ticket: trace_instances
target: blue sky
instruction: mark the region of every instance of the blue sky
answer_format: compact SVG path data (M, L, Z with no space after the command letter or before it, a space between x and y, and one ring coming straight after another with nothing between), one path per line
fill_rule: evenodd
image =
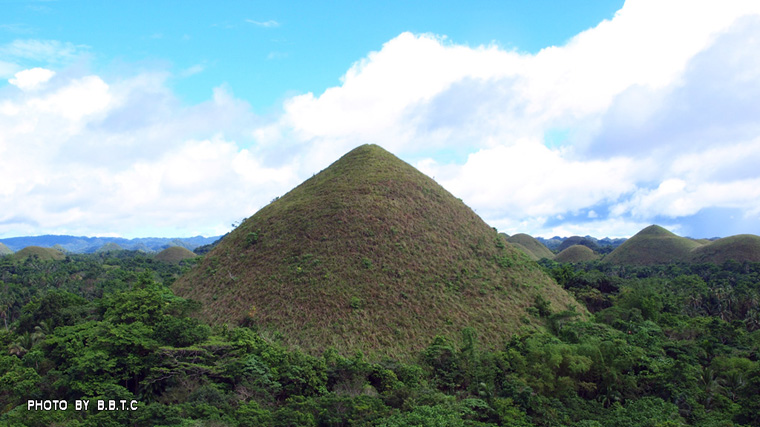
M163 69L173 75L168 84L183 102L200 102L210 97L212 87L227 84L235 95L247 101L256 112L262 113L275 109L287 95L310 92L319 93L340 83L340 78L352 64L403 32L445 34L452 42L474 46L496 43L505 48L535 53L547 46L561 44L579 32L613 16L623 1L539 1L500 1L482 2L476 6L454 1L376 2L334 1L323 3L311 1L289 2L229 1L215 3L192 1L126 2L76 1L3 1L5 19L2 25L4 42L27 38L60 41L80 46L90 66L107 76L148 68ZM26 61L25 66L47 65L42 61Z
M755 101L760 93L760 7L753 1L714 2L632 0L623 1L366 2L221 2L0 1L0 156L0 237L42 234L118 235L127 237L217 235L361 143L377 143L422 170L468 204L490 224L509 234L627 236L654 222L681 234L700 238L760 231L760 108Z

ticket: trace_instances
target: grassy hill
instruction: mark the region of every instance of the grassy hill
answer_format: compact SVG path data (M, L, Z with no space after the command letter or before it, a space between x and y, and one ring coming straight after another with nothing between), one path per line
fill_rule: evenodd
M318 354L330 346L347 355L359 349L373 359L387 354L404 358L428 346L437 334L459 338L462 328L474 326L484 346L496 348L518 329L540 327L541 322L526 311L539 296L549 302L554 311L564 310L577 303L522 252L509 245L468 207L426 176L378 146L366 145L356 148L328 167L247 219L203 258L202 262L172 286L179 295L202 301L202 317L215 324L249 322L269 334L283 333L284 344Z
M578 244L569 247L557 254L554 258L555 261L560 262L568 262L572 263L581 262L592 261L599 258L599 256L593 252L590 248L584 245Z
M120 245L114 242L108 242L96 250L95 253L100 253L125 250L120 246Z
M554 254L545 246L528 234L519 233L505 239L510 243L519 246L517 247L526 252L531 259L536 260L543 258L553 258Z
M156 253L155 259L159 261L170 263L177 264L184 260L196 257L197 255L193 252L183 247L177 246L173 246L163 250L157 254Z
M602 262L614 264L644 265L663 264L674 262L688 262L692 259L691 251L702 245L698 242L679 236L657 225L652 225L642 230L604 257Z
M710 262L720 264L728 260L760 262L760 236L747 234L743 234L722 238L692 249L691 258L693 262Z
M593 251L599 251L599 246L594 239L589 237L575 236L571 236L563 241L557 249L559 253L575 245L582 245L587 247Z
M9 255L13 253L13 249L12 251L9 247L2 243L0 243L0 256Z
M61 260L65 258L65 254L55 249L49 248L45 248L37 246L30 246L20 250L12 255L15 260L20 261L25 260L30 257L36 257L43 261L54 260Z

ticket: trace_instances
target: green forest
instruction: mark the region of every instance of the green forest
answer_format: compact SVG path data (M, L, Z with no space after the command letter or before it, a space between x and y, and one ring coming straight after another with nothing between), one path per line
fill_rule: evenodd
M493 351L478 344L481 331L464 327L457 336L438 336L411 359L371 360L361 353L341 354L331 349L317 355L286 346L284 334L257 328L255 322L209 326L192 315L200 309L200 303L178 297L170 290L171 283L198 263L200 257L175 264L158 261L152 255L129 251L91 254L69 254L62 260L43 261L34 256L18 262L7 256L0 259L0 425L5 426L489 426L760 426L760 263L672 264L657 266L621 266L593 262L565 264L543 259L538 265L588 309L588 316L572 310L557 312L539 295L524 314L545 326L504 338L504 344ZM30 409L29 401L66 401L67 410ZM118 410L97 410L97 401L116 401ZM91 401L88 410L75 409L75 401Z

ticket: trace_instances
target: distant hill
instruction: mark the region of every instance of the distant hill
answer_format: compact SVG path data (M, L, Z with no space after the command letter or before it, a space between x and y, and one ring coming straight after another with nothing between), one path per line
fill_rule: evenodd
M526 311L539 297L547 300L555 312L580 305L523 253L508 244L474 212L431 179L378 146L366 145L356 148L319 173L251 216L216 245L197 266L172 285L177 294L203 302L201 317L216 324L254 323L261 331L280 331L285 344L318 354L330 346L347 355L361 349L370 360L389 355L405 359L429 345L437 334L458 339L464 327L473 327L483 348L499 348L512 334L523 328L543 328L543 323Z
M691 259L694 262L708 262L720 264L728 260L760 262L760 236L748 234L742 234L723 238L713 241L709 241L705 244L692 250Z
M582 245L587 247L594 252L598 251L600 248L597 243L597 239L591 238L592 237L571 236L562 242L557 249L560 253L561 252L575 245Z
M538 237L536 239L550 250L559 252L575 244L580 244L580 240L585 240L588 244L585 245L597 252L604 253L609 253L628 239L624 238L611 238L607 237L599 239L587 235L582 237L578 236L564 237L555 236L549 239ZM569 240L571 242L564 243Z
M23 261L31 257L35 257L42 261L57 260L62 260L66 257L64 253L54 249L35 246L30 246L20 250L11 256L17 261Z
M598 259L599 255L594 253L588 246L578 244L569 247L557 254L554 258L555 261L560 262L567 262L571 263L592 261Z
M99 253L118 251L124 250L120 245L114 242L109 242L99 248L94 252Z
M109 243L115 243L125 250L140 250L148 252L157 252L171 246L181 246L191 250L199 246L209 244L217 240L219 236L209 237L198 236L187 238L139 238L129 239L113 237L89 237L62 235L46 235L42 236L31 236L0 239L0 243L7 245L10 249L17 251L28 246L51 247L55 246L69 252L76 253L92 253Z
M13 253L14 251L9 248L9 247L2 243L0 243L0 256L9 255Z
M553 258L554 254L546 247L530 235L522 233L518 233L506 239L508 242L517 246L527 254L531 259L536 260L544 258Z
M698 242L684 237L679 236L657 225L652 225L642 230L603 258L601 262L613 264L647 265L658 264L665 264L673 262L687 262L691 260L691 251L702 244Z
M155 257L156 260L169 263L178 264L183 260L193 258L197 256L195 253L183 247L177 246L173 246L160 251Z

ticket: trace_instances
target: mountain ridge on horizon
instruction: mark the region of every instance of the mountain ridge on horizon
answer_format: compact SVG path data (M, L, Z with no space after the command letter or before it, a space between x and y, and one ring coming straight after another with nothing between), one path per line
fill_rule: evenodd
M221 236L206 237L202 236L186 237L140 237L131 239L120 237L96 237L46 234L37 236L22 236L6 238L0 238L0 242L15 252L29 246L52 247L58 245L67 251L74 253L93 253L108 243L115 243L125 250L141 250L147 252L158 252L170 246L180 246L192 251L198 247L216 242Z

